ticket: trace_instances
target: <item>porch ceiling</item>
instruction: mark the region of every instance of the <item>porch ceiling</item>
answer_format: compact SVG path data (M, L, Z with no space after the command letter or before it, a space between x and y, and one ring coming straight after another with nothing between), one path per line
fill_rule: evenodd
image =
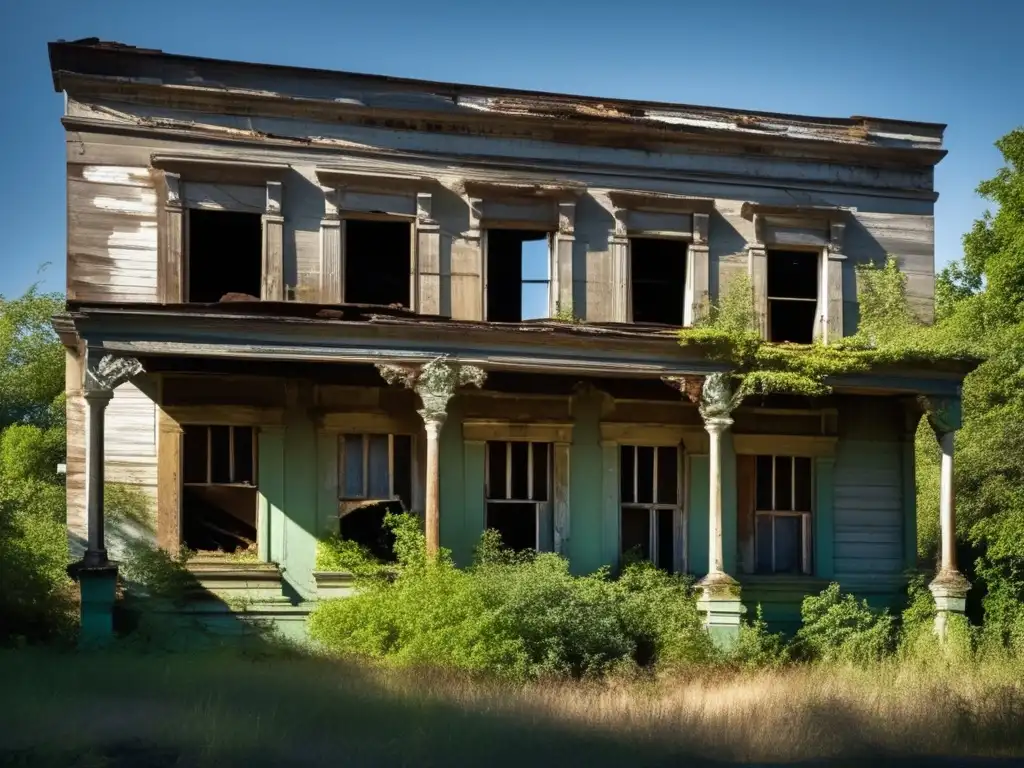
M727 370L725 365L680 346L675 329L613 324L571 324L552 321L497 323L452 320L375 307L303 305L292 303L243 302L238 304L73 306L68 314L56 317L53 324L67 347L83 344L93 352L149 357L157 356L258 361L297 361L315 363L421 364L442 355L492 371L648 379L666 376L701 375ZM966 371L915 368L836 378L832 383L837 390L875 394L908 393L956 395Z

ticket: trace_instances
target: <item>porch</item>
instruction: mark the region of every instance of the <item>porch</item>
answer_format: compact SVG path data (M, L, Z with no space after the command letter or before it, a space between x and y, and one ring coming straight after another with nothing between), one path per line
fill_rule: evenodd
M221 308L204 311L87 309L71 317L77 337L87 345L83 398L88 404L88 542L82 574L110 578L103 531L104 448L113 435L102 423L118 385L138 388L156 414L156 542L169 551L199 543L192 533L202 508L221 503L221 513L243 520L256 562L275 564L281 579L280 596L297 608L345 590L344 578L316 572L317 539L327 535L366 536L373 546L375 517L386 507L403 508L423 517L429 548L449 548L458 564L467 564L483 530L496 527L511 546L559 552L580 574L620 565L627 552L700 579L708 627L728 642L745 612L760 602L770 623L785 629L799 619L799 600L833 582L882 606L899 602L906 572L916 565L913 435L924 405L943 445L943 569L933 588L942 611L962 609L966 585L956 571L952 486L952 435L956 425L958 379L947 373L912 371L835 382L835 395L817 399L774 398L727 409L715 388L724 381L712 364L688 355L670 332L539 323L497 328L476 323L410 322L401 317L270 317Z

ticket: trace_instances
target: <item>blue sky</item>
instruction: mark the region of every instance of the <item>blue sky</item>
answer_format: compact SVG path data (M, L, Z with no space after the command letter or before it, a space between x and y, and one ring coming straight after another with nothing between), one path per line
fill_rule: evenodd
M993 141L1024 122L1024 56L1018 50L1024 19L1024 4L995 0L866 0L826 3L804 0L689 2L683 0L462 2L325 2L314 0L176 0L172 4L114 0L7 0L0 5L0 225L4 234L0 294L15 295L39 278L46 289L63 290L65 210L62 97L52 90L45 45L48 40L94 36L177 53L534 89L831 116L867 115L949 123L945 142L950 154L937 168L936 251L939 266L961 255L961 236L985 207L972 190L1001 165ZM37 270L44 261L52 264L40 277Z

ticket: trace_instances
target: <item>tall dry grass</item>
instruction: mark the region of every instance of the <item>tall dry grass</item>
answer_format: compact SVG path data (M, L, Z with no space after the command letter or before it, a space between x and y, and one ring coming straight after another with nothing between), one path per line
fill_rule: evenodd
M697 675L689 678L591 683L500 683L440 672L367 669L325 659L291 658L246 659L224 655L55 655L21 651L0 654L0 765L247 765L672 765L715 765L776 763L857 764L883 756L900 764L933 764L940 755L952 758L950 765L975 765L983 756L1024 756L1024 665L1011 659L926 665L891 662L864 669L817 666L776 672Z

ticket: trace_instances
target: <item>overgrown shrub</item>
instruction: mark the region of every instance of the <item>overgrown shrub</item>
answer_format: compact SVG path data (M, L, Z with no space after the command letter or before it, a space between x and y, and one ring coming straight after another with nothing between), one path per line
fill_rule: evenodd
M760 604L758 604L753 620L741 624L738 640L729 655L729 662L746 669L775 669L783 666L792 660L791 648L782 634L769 632Z
M370 577L384 574L387 570L385 564L373 555L368 548L356 542L343 539L337 535L328 535L318 539L316 547L315 567L316 571L333 572L347 572L359 577Z
M873 611L864 600L859 601L851 595L841 593L838 584L833 583L818 595L805 597L801 607L802 625L794 639L794 651L802 660L863 664L879 660L893 651L896 643L896 627L892 616L886 611Z
M482 539L472 568L459 570L444 550L434 559L426 558L423 537L414 518L404 515L387 518L396 533L397 575L392 582L366 580L355 596L319 604L310 619L310 635L336 653L367 657L398 665L426 664L492 673L507 678L592 677L611 672L706 662L714 658L714 649L702 628L688 582L662 574L649 565L631 566L619 580L611 580L605 570L589 576L572 576L566 560L555 554L521 555L501 549L492 531Z

